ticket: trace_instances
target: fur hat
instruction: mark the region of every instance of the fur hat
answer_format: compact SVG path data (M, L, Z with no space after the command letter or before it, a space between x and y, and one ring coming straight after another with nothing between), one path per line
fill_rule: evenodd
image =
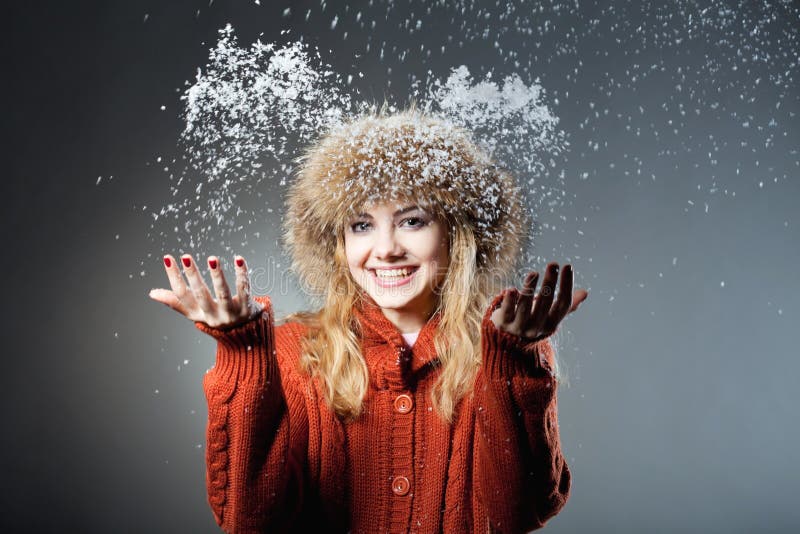
M298 173L288 192L284 236L293 267L306 291L321 297L327 291L337 243L349 218L375 203L404 200L411 201L441 217L451 225L466 225L473 231L477 247L476 267L478 274L505 277L513 267L526 232L527 219L520 198L520 191L511 175L497 166L487 153L479 147L468 132L444 120L413 110L392 114L367 115L334 128L308 149L301 159Z

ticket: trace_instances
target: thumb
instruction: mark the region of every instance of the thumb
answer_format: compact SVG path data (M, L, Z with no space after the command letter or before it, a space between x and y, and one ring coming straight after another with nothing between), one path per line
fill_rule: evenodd
M581 303L587 299L588 295L588 291L584 290L577 290L573 296L573 302L568 312L571 313L577 310Z
M177 297L172 291L164 289L152 289L149 293L150 298L171 308L188 317L187 313L183 305Z

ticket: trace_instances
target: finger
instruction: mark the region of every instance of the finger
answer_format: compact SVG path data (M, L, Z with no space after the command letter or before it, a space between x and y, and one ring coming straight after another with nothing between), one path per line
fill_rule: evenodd
M250 312L250 285L247 265L243 257L237 255L235 259L236 285L237 291L238 307L234 305L235 312L242 316Z
M172 291L175 297L183 303L184 307L193 307L195 303L193 295L187 286L181 273L178 264L172 255L167 254L163 258L165 267Z
M558 296L551 311L552 319L557 319L559 322L567 314L572 304L572 292L574 276L571 265L567 263L562 270Z
M533 295L538 281L538 272L531 272L526 277L516 302L516 307L514 320L512 324L513 328L517 331L523 331L525 326L529 321L533 299Z
M190 312L172 291L158 288L150 290L149 297L152 299L163 304L188 317L190 317Z
M515 317L516 306L519 295L519 292L514 288L510 288L504 292L503 299L500 308L500 317L502 318L503 324L508 325L512 323Z
M218 257L214 256L210 256L208 259L208 265L217 302L220 307L228 311L233 311L233 304L231 300L231 291L225 279L224 274L220 266Z
M555 331L559 324L567 314L572 304L572 296L573 274L571 265L567 264L562 270L558 295L545 321L544 329L544 333L549 334Z
M557 263L550 263L547 267L542 284L542 288L537 296L535 305L524 330L528 332L527 337L534 337L538 336L543 332L546 320L551 308L554 296L554 290L558 275L559 267Z
M216 306L206 285L190 254L183 254L181 258L185 274L194 297L201 310L208 316L212 316L215 314Z

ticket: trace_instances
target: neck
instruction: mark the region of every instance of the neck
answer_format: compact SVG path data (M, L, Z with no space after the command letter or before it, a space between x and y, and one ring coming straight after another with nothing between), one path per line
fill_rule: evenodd
M412 333L420 331L427 321L427 317L422 317L415 314L403 313L393 309L382 309L383 313L391 323L392 323L399 329L401 333Z
M419 332L428 321L434 311L434 306L426 306L428 307L417 309L405 309L401 310L390 308L380 308L385 317L398 328L401 333L412 333Z

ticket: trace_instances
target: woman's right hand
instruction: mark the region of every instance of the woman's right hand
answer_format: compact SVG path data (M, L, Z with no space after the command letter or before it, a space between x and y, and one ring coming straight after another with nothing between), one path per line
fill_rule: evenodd
M216 298L212 296L190 254L184 254L181 258L188 286L185 282L177 263L171 255L164 255L164 262L171 289L152 289L149 294L150 298L166 305L193 321L203 322L210 327L223 329L237 326L254 318L263 310L263 306L251 299L249 279L245 260L240 256L235 256L236 294L232 296L216 256L209 256L208 263Z

